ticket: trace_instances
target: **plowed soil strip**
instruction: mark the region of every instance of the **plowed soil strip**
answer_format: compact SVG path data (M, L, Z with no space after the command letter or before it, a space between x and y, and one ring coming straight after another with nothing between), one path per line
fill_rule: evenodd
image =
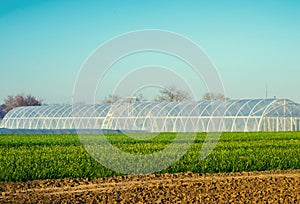
M227 201L236 202L241 201L246 202L257 199L257 201L300 203L300 170L292 171L275 171L246 173L214 174L196 174L188 173L174 174L142 175L109 178L105 179L95 179L90 181L82 179L73 179L55 180L35 181L23 183L0 183L1 190L0 203L40 202L45 203L70 201L71 202L121 202L119 201L133 202L137 201L146 202L158 201L165 202L171 201L206 202L222 202Z

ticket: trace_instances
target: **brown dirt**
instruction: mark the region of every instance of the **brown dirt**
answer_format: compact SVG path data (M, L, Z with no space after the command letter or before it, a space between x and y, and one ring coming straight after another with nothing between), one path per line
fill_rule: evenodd
M195 174L191 173L169 174L130 175L123 177L113 177L102 179L69 179L47 180L24 182L4 182L0 183L0 203L188 203L282 203L300 203L300 170L294 170L292 171L276 171L241 173L213 174Z

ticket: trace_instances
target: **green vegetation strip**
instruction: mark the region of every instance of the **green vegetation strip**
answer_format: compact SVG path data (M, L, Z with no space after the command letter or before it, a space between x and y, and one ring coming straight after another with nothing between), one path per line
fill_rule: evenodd
M73 178L84 178L105 177L117 175L121 174L108 169L95 161L84 149L77 135L0 135L0 181L26 181L40 179ZM196 139L192 145L190 150L177 162L159 173L193 172L202 173L235 172L250 171L300 169L300 132L288 132L284 133L223 133L214 151L207 157L203 161L198 158L206 133L198 133ZM162 133L149 140L140 140L119 134L114 134L106 135L107 139L115 146L124 151L135 154L149 154L163 149L169 145L176 138L176 133ZM134 138L146 136L140 133L136 133ZM89 137L97 137L97 135L86 136ZM147 138L152 137L148 133Z

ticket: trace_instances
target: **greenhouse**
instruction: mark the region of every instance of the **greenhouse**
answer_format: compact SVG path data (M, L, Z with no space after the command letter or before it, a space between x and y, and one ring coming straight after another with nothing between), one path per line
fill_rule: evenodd
M286 99L247 99L243 100L206 101L174 102L120 102L115 104L77 105L73 106L69 105L58 105L38 106L18 107L9 112L3 119L0 128L17 129L29 129L33 130L50 129L104 130L117 130L159 132L217 132L221 131L228 132L278 131L295 131L300 130L300 104L294 102Z

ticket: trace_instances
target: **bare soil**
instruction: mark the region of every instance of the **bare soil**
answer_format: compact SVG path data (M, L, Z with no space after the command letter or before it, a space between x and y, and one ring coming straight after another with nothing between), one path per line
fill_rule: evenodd
M0 203L300 203L300 170L293 170L291 171L277 171L232 173L218 174L195 174L191 173L167 174L132 175L121 177L99 178L91 180L87 179L67 179L45 180L22 182L0 182Z

